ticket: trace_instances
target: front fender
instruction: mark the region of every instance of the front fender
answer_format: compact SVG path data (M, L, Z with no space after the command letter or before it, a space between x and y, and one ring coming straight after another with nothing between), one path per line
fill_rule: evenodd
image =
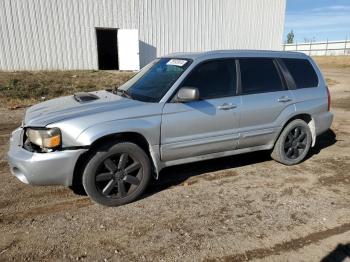
M159 144L160 132L160 128L161 116L151 116L149 117L131 119L117 120L105 122L100 123L90 127L81 132L76 139L76 143L82 146L88 146L98 139L108 135L126 132L135 132L143 135L148 142L150 146L157 145Z

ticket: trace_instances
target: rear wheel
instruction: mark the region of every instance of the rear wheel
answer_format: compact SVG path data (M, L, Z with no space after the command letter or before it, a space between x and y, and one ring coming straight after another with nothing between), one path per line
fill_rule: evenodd
M291 122L285 127L277 141L274 147L273 151L271 155L273 159L277 161L286 165L292 165L297 164L304 160L310 148L312 140L311 132L309 127L305 121L298 119Z
M151 168L149 159L145 152L140 147L135 144L127 142L122 142L111 145L107 145L99 147L86 166L83 176L83 185L86 192L91 198L94 201L100 204L108 206L116 206L129 203L137 199L143 192L147 186L151 176Z

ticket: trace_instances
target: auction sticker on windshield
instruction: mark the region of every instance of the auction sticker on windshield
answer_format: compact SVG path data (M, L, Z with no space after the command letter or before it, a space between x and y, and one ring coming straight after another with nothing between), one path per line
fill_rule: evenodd
M167 65L171 65L178 66L182 67L183 66L188 62L187 60L175 59L170 59L167 63Z

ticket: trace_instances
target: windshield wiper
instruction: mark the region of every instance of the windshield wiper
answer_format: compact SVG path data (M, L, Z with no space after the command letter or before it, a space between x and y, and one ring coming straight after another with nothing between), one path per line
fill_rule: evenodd
M122 89L117 89L113 90L113 92L114 93L123 97L125 97L131 99L132 99L132 98L131 94L127 91Z

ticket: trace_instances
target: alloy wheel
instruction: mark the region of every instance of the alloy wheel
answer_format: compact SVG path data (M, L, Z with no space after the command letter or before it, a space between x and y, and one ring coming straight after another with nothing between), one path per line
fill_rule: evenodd
M297 126L290 131L287 136L284 145L284 152L287 158L291 159L295 159L302 155L306 148L307 144L307 134L305 129L301 126Z
M142 167L139 161L130 155L126 153L120 153L122 154L117 154L107 157L101 164L97 170L95 178L96 188L103 196L111 198L125 198L137 189L140 184L142 177Z

